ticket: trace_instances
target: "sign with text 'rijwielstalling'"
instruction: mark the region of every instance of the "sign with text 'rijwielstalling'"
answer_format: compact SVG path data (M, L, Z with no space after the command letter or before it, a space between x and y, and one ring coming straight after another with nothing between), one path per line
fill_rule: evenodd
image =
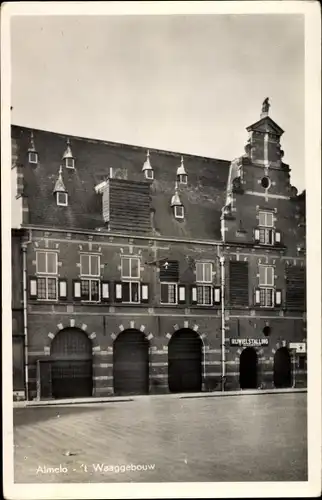
M268 338L261 338L255 339L249 338L245 339L241 338L231 338L230 341L230 345L232 346L245 347L251 347L267 346L269 343Z

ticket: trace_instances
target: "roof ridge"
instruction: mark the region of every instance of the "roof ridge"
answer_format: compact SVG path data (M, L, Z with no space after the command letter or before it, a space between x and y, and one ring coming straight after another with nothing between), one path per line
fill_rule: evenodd
M164 153L168 155L178 156L179 157L183 156L187 158L202 158L202 159L220 162L227 164L227 167L231 162L230 158L229 160L213 157L198 154L181 152L149 147L145 145L138 145L119 142L104 140L106 139L99 139L91 137L86 137L74 135L68 133L56 132L51 130L45 129L34 128L34 127L15 124L11 124L11 127L14 127L28 131L33 131L52 134L58 136L60 136L64 138L68 137L72 140L78 140L91 142L113 146L126 147L134 149L149 149L150 153Z

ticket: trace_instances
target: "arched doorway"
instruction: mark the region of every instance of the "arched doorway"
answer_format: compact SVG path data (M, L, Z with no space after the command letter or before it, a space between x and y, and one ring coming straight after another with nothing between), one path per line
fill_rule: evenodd
M282 347L277 350L274 356L274 386L277 388L286 388L292 386L292 372L291 357L289 352L286 347Z
M181 329L174 333L168 345L168 376L169 390L172 392L197 392L201 391L202 385L202 341L199 335L191 329Z
M114 342L113 353L113 367L114 393L120 395L148 394L149 390L149 343L144 334L136 329L128 329L119 334L117 338Z
M240 359L240 385L241 389L253 389L257 388L257 354L254 348L248 347L241 352Z
M63 398L86 397L91 397L93 384L92 377L92 344L86 333L79 329L75 328L67 328L60 331L53 340L51 346L52 372L52 393L53 397L58 399Z

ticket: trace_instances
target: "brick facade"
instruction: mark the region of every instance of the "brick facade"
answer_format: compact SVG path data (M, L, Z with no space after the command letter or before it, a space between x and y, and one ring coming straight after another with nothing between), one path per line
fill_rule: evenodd
M115 342L124 331L139 330L148 343L149 393L169 392L168 349L180 331L189 331L201 340L201 390L235 389L240 387L240 360L246 347L241 339L254 339L257 358L256 387L269 388L275 386L274 356L282 348L287 358L290 342L306 342L305 302L292 309L287 299L287 268L305 269L305 201L290 184L289 167L283 163L279 140L283 131L266 115L249 129L250 136L245 155L231 162L190 156L184 157L188 181L187 186L179 186L179 195L185 210L183 221L175 219L170 201L174 191L180 154L149 150L155 180L144 180L142 170L146 149L72 137L70 148L75 157L75 169L63 168L62 175L68 194L68 206L57 206L53 190L67 137L48 132L33 131L33 146L39 155L38 164L30 165L26 159L30 131L22 127L12 127L15 146L15 163L19 171L19 190L27 216L22 227L23 240L29 239L26 252L28 287L27 319L28 323L28 398L42 397L42 378L50 377L42 367L49 359L52 363L52 342L68 328L86 332L92 346L92 396L101 396L114 394ZM100 287L100 301L88 302L75 295L75 282L81 281L81 255L99 255L99 269L96 279L108 286L108 296L104 296ZM51 252L57 256L57 269L53 275L60 291L60 282L64 282L63 294L51 300L40 300L32 289L42 276L37 265L37 253ZM121 262L123 257L138 258L140 270L137 281L146 286L146 297L141 293L138 303L126 303L118 298L117 286L124 282ZM173 282L177 287L175 304L162 304L160 273L171 262L177 262L178 276ZM197 304L196 266L201 263L211 263L211 278L201 286L211 287L211 304ZM292 384L306 386L306 359L297 354L289 357ZM260 266L273 267L273 283L267 293L272 294L273 303L265 308L258 300L262 296ZM255 230L259 227L260 212L270 213L274 241L257 242ZM13 247L13 279L21 290L22 263L19 244ZM114 194L103 195L104 188L95 192L95 186L107 180L112 175L109 190L118 187ZM19 333L23 334L21 298L15 297L15 303L19 303ZM225 332L225 352L222 345L222 333ZM129 195L132 205L125 203ZM139 209L134 208L136 196ZM13 317L18 314L13 305ZM145 202L140 205L141 193ZM110 204L105 218L106 204Z

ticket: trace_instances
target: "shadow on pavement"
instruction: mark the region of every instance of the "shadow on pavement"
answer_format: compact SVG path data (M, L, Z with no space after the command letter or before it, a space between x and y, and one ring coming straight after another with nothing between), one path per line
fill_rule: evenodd
M33 424L38 422L42 422L46 420L58 418L73 414L90 413L96 412L101 409L97 407L82 407L79 405L73 405L75 406L61 407L56 406L38 407L13 408L13 423L14 427Z

